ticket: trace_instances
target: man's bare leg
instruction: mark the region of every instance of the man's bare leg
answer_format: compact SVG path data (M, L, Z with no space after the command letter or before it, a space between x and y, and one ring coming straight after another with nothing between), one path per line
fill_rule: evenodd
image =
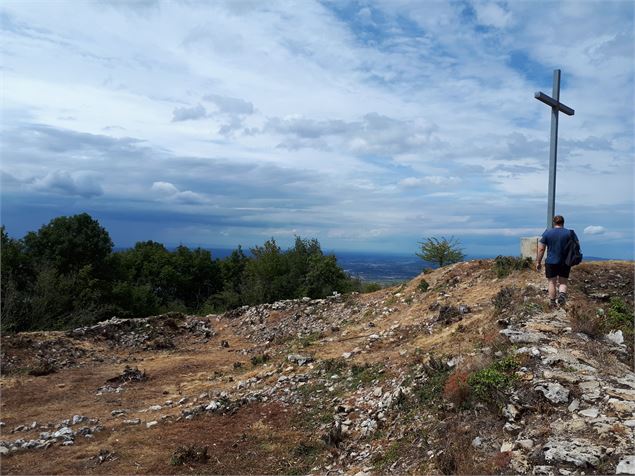
M557 294L556 290L557 288L557 277L553 277L555 278L549 278L548 285L548 292L549 298L551 301L555 301Z

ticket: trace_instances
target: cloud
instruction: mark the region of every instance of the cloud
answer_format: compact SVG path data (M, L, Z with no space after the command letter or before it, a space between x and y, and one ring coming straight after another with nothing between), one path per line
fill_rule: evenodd
M151 189L156 192L166 195L174 195L180 191L172 184L168 182L159 181L153 183Z
M461 179L459 177L449 176L426 176L424 177L408 177L399 181L399 185L406 187L418 187L425 184L442 186L452 185L460 183Z
M602 226L590 225L591 226L587 226L584 230L584 234L587 235L601 235L606 233L606 229Z
M205 108L200 104L196 106L190 107L178 107L173 110L173 115L172 122L178 122L191 120L195 120L207 117L207 112Z
M70 173L63 170L55 170L40 178L36 178L32 183L32 188L37 191L48 193L55 193L76 196L80 196L84 198L89 198L102 195L103 191L101 186L94 174L82 171Z
M487 2L487 3L478 1L474 5L477 16L478 23L487 26L492 26L498 28L503 28L509 26L512 21L512 13L504 10L501 6L495 3Z
M187 190L182 192L170 182L157 181L152 183L151 190L158 193L163 198L178 203L194 205L207 203L208 199L203 195Z
M241 99L211 94L204 96L203 99L214 103L219 112L229 114L248 115L254 113L254 107L252 103Z
M426 120L407 120L397 119L374 112L365 115L357 121L329 120L319 120L303 117L273 118L268 121L265 127L265 132L276 133L287 137L278 146L292 150L303 148L330 149L345 149L352 154L359 155L377 154L390 156L407 153L419 150L423 146L436 146L433 134L437 129L436 125Z

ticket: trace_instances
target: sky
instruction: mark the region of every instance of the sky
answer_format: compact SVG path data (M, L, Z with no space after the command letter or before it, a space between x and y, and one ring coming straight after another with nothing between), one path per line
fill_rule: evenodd
M504 2L393 0L359 1L153 1L52 1L6 0L0 4L2 89L1 120L1 222L16 239L59 216L87 212L108 230L116 246L125 247L143 240L219 248L250 247L273 237L285 248L296 236L319 239L323 249L413 254L424 237L456 237L470 256L519 255L519 237L540 235L546 226L550 120L550 108L533 97L536 90L551 95L554 68L562 69L561 101L575 110L575 116L560 115L557 177L556 210L579 235L585 255L632 259L634 254L635 64L634 1Z

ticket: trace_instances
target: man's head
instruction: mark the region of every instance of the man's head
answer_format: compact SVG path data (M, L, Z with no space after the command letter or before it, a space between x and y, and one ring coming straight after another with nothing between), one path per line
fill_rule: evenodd
M553 225L556 226L562 227L563 226L565 221L563 216L559 215L557 215L553 217Z

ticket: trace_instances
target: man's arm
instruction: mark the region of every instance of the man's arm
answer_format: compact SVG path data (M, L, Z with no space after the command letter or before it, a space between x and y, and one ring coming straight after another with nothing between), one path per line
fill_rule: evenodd
M542 265L542 261L546 247L545 244L538 242L538 247L536 259L536 270L538 271L541 269Z

